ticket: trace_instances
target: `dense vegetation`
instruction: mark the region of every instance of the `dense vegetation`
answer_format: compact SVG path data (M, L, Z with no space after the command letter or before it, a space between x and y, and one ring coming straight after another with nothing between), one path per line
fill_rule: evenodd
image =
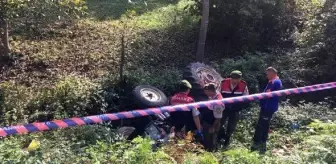
M0 23L6 19L11 53L5 52L6 43L1 39L0 83L1 95L0 99L1 125L8 125L118 111L132 108L129 94L133 87L139 84L149 84L159 87L169 96L174 92L176 81L181 79L181 70L189 63L195 60L201 8L201 2L193 0L138 0L134 1L118 0L114 1L104 0L74 1L42 1L1 1L0 19ZM229 151L220 150L214 153L206 153L196 145L187 143L170 144L153 152L148 140L138 138L131 143L118 139L111 125L107 124L67 129L6 138L0 143L0 160L9 163L92 163L194 163L304 163L308 162L325 163L332 163L336 161L335 98L335 90L296 97L289 97L280 110L273 124L269 151L265 156L248 152L258 109L254 106L244 112L234 137L234 143ZM259 92L265 83L263 70L271 64L280 70L285 87L293 87L302 85L335 81L336 73L333 68L336 64L336 1L328 0L210 0L210 10L209 27L204 60L226 76L233 69L241 69L252 93ZM27 145L33 139L40 141L40 148L35 151L26 151ZM5 27L1 23L0 30L1 35L5 34ZM122 64L124 68L120 79L120 68ZM123 53L126 60L120 60Z

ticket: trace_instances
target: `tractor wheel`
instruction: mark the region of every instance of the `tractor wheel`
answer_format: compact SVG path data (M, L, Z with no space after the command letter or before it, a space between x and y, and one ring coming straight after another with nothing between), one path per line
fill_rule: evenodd
M136 104L141 108L146 108L157 107L166 106L168 103L168 99L164 93L160 90L154 87L147 85L139 85L133 90L133 94L135 101Z
M183 74L183 78L187 80L191 83L192 87L191 94L197 102L198 101L202 101L207 100L207 98L203 91L203 89L204 85L210 83L214 83L216 86L218 92L220 92L221 88L220 87L223 79L219 73L217 73L215 69L205 64L197 62L198 63L192 63L186 67Z

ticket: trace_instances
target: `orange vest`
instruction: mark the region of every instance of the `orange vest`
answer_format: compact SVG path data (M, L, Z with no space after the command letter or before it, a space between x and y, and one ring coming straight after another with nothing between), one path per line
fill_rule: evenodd
M245 90L247 86L246 82L241 80L240 82L235 88L231 89L231 78L226 78L228 79L223 80L221 86L221 91L222 95L224 98L229 97L241 96L243 95Z

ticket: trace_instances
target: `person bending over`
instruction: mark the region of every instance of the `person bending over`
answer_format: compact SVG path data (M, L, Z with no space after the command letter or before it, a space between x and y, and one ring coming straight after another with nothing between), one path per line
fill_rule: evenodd
M182 111L174 112L171 113L171 121L174 127L174 130L177 137L182 137L182 139L185 135L186 134L181 132L182 128L185 127L186 132L191 131L197 130L197 135L202 135L202 127L200 122L198 109L194 108L191 112ZM195 102L193 98L189 95L190 91L192 88L191 84L186 80L182 80L179 85L179 89L178 93L177 93L171 97L170 102L171 105L174 105L187 104Z
M217 142L217 135L221 122L221 120L225 106L224 104L221 105L217 104L213 104L202 110L200 110L202 123L203 128L205 136L203 143L204 147L209 151L213 151L215 149ZM207 96L209 101L210 100L218 100L222 99L222 95L216 91L216 89L215 84L211 83L204 85L204 92Z

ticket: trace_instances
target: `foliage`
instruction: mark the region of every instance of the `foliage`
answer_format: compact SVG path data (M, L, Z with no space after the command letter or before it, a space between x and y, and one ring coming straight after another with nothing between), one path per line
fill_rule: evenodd
M247 164L252 163L259 164L262 162L259 159L259 155L256 153L252 153L248 150L246 149L236 149L231 150L224 152L224 157L222 163L240 163Z
M192 154L190 153L185 155L184 163L187 164L215 164L219 163L219 161L214 154L213 154L206 152L207 153L198 154L200 155Z
M15 27L23 27L27 30L38 30L39 27L44 27L40 25L48 25L49 23L53 23L53 21L62 20L77 17L84 13L86 9L85 2L84 0L74 0L76 1L68 0L54 1L50 0L46 0L42 1L38 0L32 0L28 1L22 0L9 0L7 6L7 13L5 13L7 20L11 23L16 31Z
M10 124L26 122L30 122L38 120L49 120L57 118L61 118L94 114L105 112L106 108L106 104L99 88L99 86L84 78L83 79L76 77L67 77L58 81L53 88L36 88L21 86L14 82L6 82L1 85L3 96L2 106L1 107L3 124Z
M59 130L41 133L36 133L23 136L13 136L8 138L4 138L0 143L0 159L5 163L20 163L23 161L30 163L42 162L47 163L122 163L173 163L178 160L181 163L252 163L304 163L309 161L313 161L317 163L332 163L335 159L335 140L334 123L330 122L318 121L311 123L306 123L310 126L299 128L292 132L290 127L284 126L275 126L272 124L273 133L270 134L270 139L268 147L268 152L262 156L257 153L247 150L251 141L250 139L253 134L253 123L256 119L257 113L255 108L253 108L252 117L243 119L239 122L239 126L233 137L233 142L229 150L221 150L213 153L207 152L203 152L199 148L185 146L183 150L179 152L183 159L176 159L171 149L177 149L181 143L173 143L155 151L152 150L151 142L149 139L137 138L131 142L122 140L120 137L109 124L86 126ZM288 107L279 109L281 114L274 120L282 120L285 125L290 124L291 119L287 119L284 111L289 110L299 112L304 111L295 107L291 108ZM26 148L32 140L40 141L40 148L34 151L28 152ZM323 108L319 106L308 106L303 110L315 110Z
M298 76L307 81L316 83L326 81L331 81L335 80L335 72L331 71L334 66L335 58L334 54L336 52L333 45L335 44L335 34L334 36L335 28L335 2L330 0L323 1L321 0L309 1L311 0L297 0L297 9L299 13L300 25L298 29L294 34L296 39L296 43L299 48L291 55L292 63L294 64L292 69L294 69Z
M210 6L211 6L210 13L209 39L215 42L214 46L219 47L215 49L219 55L228 57L239 56L243 54L247 51L253 52L258 51L265 51L266 49L278 47L287 48L291 47L293 41L289 38L294 29L294 25L296 20L295 15L295 2L290 0L261 0L257 1L251 0L247 1L239 0L230 0L226 1L216 0L212 0Z
M132 163L136 164L137 163L142 163L146 164L155 163L172 163L172 162L168 155L161 151L153 152L152 149L152 145L150 139L135 138L132 142L137 145L132 148L126 151L125 150L124 158L124 162L132 164Z
M238 70L242 71L243 75L243 80L247 82L248 82L248 86L251 93L255 93L260 92L260 88L260 83L264 81L265 78L263 73L265 69L269 63L265 63L267 56L267 55L262 53L252 54L249 53L245 55L244 56L235 58L223 59L224 60L218 62L214 62L214 65L216 69L221 73L223 77L229 77L230 73L234 70Z
M315 135L317 136L312 136L307 139L304 144L308 146L305 147L310 147L306 153L303 153L307 156L304 156L304 160L308 162L318 162L322 161L325 163L334 163L336 160L336 155L335 153L336 149L336 145L335 143L336 139L336 135Z
M325 123L318 120L313 120L315 121L311 123L307 126L311 128L312 128L318 132L318 133L327 134L336 135L336 126L335 122L333 122Z
M60 20L70 22L72 21L72 18L77 18L82 15L83 15L86 9L85 2L84 0L62 0L58 1L50 0L9 0L3 1L0 2L1 13L0 11L0 20L1 24L0 26L1 42L6 52L0 52L0 53L9 54L11 50L10 45L9 46L11 40L9 36L18 34L22 36L26 36L29 38L40 38L44 35L48 35L48 30L44 29L47 28L52 29L51 25ZM12 40L15 40L14 36Z

